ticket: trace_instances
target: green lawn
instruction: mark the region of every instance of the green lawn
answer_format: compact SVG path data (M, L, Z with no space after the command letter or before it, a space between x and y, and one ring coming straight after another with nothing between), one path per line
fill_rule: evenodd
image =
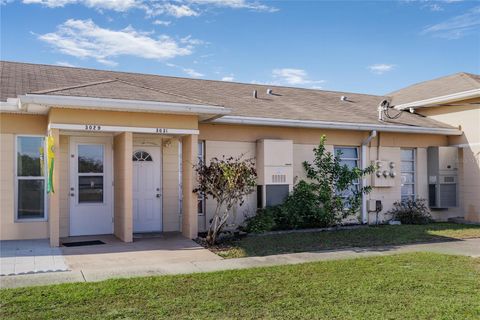
M109 280L104 282L67 284L39 287L0 290L0 319L9 319L296 319L480 319L480 259L427 253L411 253L388 256L310 263L306 264L197 274Z
M388 245L397 245L424 242L444 241L480 237L480 225L467 225L448 223L435 223L426 225L411 225L391 226L387 225L354 229L320 232L295 233L259 236L248 236L239 240L229 241L211 250L226 258L235 258L249 256L262 256L275 254L336 249L351 247L364 247Z

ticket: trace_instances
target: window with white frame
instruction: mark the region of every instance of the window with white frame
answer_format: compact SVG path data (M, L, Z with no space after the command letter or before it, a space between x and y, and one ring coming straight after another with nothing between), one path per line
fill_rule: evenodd
M340 156L340 164L345 165L351 169L359 166L359 152L357 147L350 147L334 146L334 154ZM353 183L350 189L345 191L343 195L345 197L349 196L355 191L359 190L359 182L358 180Z
M408 149L401 149L401 200L414 199L415 197L415 169L416 165L415 160L415 149L410 148Z
M40 136L17 136L16 144L16 148L15 197L15 212L16 220L22 221L29 220L41 220L46 219L46 170L45 147L45 138Z
M197 207L198 215L203 215L205 214L206 204L206 199L204 194L200 194L202 195L198 195L198 203ZM201 163L205 162L205 141L199 139L198 144L198 162Z

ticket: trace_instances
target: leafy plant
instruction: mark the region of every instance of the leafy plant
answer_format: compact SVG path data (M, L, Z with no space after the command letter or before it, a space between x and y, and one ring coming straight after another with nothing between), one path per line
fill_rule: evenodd
M257 210L256 215L246 218L244 227L240 227L245 231L251 233L261 233L263 232L277 229L276 226L275 218L278 214L277 210L280 210L279 206L273 206L271 207L261 208Z
M371 165L364 169L356 168L350 168L346 165L341 163L341 153L333 154L325 149L326 136L322 136L318 147L313 150L315 157L313 163L305 161L303 165L307 175L308 183L313 193L323 209L325 215L327 215L325 220L329 225L339 223L345 218L358 212L361 204L361 199L363 194L368 194L372 190L371 186L357 186L355 183L365 176L373 173L376 167Z
M405 199L407 200L399 201L395 202L392 209L388 213L392 215L394 219L399 221L403 224L426 224L432 221L430 211L428 207L426 199Z
M241 156L237 158L231 157L224 159L212 158L208 165L200 161L194 168L197 174L198 187L192 191L212 198L217 202L213 217L211 220L206 239L207 244L212 245L216 243L218 235L222 230L227 222L233 207L244 203L246 196L254 191L256 184L256 173L254 159L243 159Z
M326 136L322 136L318 147L313 150L315 157L313 163L305 162L303 164L308 180L302 180L295 186L293 191L287 198L284 203L271 209L267 208L258 212L256 216L246 219L246 230L250 232L256 232L272 230L278 230L321 227L327 227L337 224L350 215L357 213L360 207L362 195L370 192L372 187L357 187L356 182L366 175L373 173L376 168L372 165L363 170L359 168L351 168L341 163L340 154L335 155L325 149ZM267 228L260 231L260 227Z

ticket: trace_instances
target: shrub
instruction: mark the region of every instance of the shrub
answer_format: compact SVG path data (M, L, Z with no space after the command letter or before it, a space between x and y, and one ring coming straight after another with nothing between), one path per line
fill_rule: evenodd
M300 181L294 188L293 192L288 196L284 203L280 208L280 215L276 217L276 224L277 228L282 230L291 229L323 227L329 226L332 222L329 216L323 209L323 205L315 194L312 185L304 181Z
M318 146L313 150L315 157L313 163L303 162L308 181L301 181L295 186L293 191L286 199L284 203L278 206L259 210L256 216L247 219L245 230L249 232L262 232L262 231L328 227L339 223L348 216L357 213L361 203L362 194L370 192L371 187L355 187L355 182L374 171L375 167L371 166L363 170L358 168L351 168L341 163L340 154L334 155L326 150L325 145L326 139L323 135Z
M431 222L431 215L425 199L407 199L409 200L398 201L394 203L394 206L388 213L392 215L394 219L399 221L403 224L425 224Z
M270 207L258 209L256 215L249 217L245 220L245 224L244 231L251 233L261 233L266 231L275 230L276 228L275 218L276 212L274 212L280 209L276 206L274 207Z
M237 205L241 206L244 202L247 195L253 192L255 188L257 175L253 159L243 159L242 156L236 158L232 157L219 159L213 157L208 164L201 162L194 166L197 175L198 186L192 191L194 192L216 200L216 207L211 221L208 227L208 231L206 241L208 245L212 245L216 243L218 235L221 233L231 213L232 208Z

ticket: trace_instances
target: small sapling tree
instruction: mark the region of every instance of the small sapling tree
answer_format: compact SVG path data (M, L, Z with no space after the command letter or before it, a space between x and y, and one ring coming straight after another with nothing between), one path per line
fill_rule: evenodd
M236 158L232 157L219 159L213 157L208 165L200 161L194 168L197 174L198 186L192 191L212 198L217 201L215 211L211 220L206 239L207 245L212 245L216 243L218 236L226 224L231 214L232 208L236 206L244 203L246 196L255 190L257 173L256 175L255 163L253 159L245 159L241 156Z
M331 225L339 223L345 218L358 212L361 204L362 195L371 192L371 186L361 186L356 183L365 176L371 174L375 171L375 166L371 165L362 170L356 167L351 168L341 163L340 154L333 154L325 149L326 136L322 136L319 145L314 150L314 158L313 163L302 162L308 179L309 190L314 193L314 197L322 208L323 213L327 216L322 219Z

